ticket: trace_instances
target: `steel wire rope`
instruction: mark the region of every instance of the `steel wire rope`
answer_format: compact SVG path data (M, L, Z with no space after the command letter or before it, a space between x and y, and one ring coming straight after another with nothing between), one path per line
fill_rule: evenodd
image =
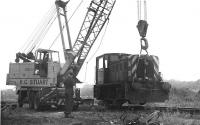
M49 49L51 49L51 48L57 40L59 38L60 34L59 32L57 35L50 46ZM62 32L65 27L64 25L62 28Z
M38 34L37 35L35 41L32 45L30 49L29 50L29 51L33 49L35 49L33 48L37 46L36 45L40 42L41 38L45 32L52 20L55 14L55 8L54 11L50 13L46 19L45 24L42 26L40 31L36 33Z
M141 0L138 0L137 3L138 15L138 20L142 19L141 18Z
M37 31L39 27L42 23L43 21L44 23L44 17L36 26L33 31L24 44L20 49L23 53L25 50L26 50L33 40L29 40L33 38L34 34L34 33L38 33L35 31ZM47 13L48 13L52 10L53 6L53 4L50 9L49 9ZM29 43L29 44L28 45L28 43ZM26 46L26 47L25 48L25 46Z
M102 45L103 41L104 36L105 38L105 33L106 33L109 21L109 19L106 25L105 29L103 33L99 44L97 48L93 54L88 60L86 63L86 67L85 76L85 80L83 81L86 81L87 67L88 64L92 59L98 51L99 50L101 45Z
M148 21L147 20L147 11L146 0L144 0L144 20Z
M29 51L33 50L37 45L45 32L48 26L49 25L45 25L38 33L37 37L33 40L36 42L32 43L32 44L30 48L29 47Z
M36 44L37 44L38 41L36 40L39 39L40 36L48 25L52 18L55 12L55 8L51 11L53 12L51 12L45 17L44 24L43 23L40 29L40 31L38 31L36 35L37 37L35 42L33 43Z
M46 19L47 18L43 18L36 26L32 33L31 34L28 38L24 45L23 46L20 50L22 50L22 52L24 52L28 49L27 48L31 47L29 46L32 45L35 37L36 37L37 34L40 29L40 28L44 23ZM45 15L48 15L52 10L54 6L52 5L50 9L47 11Z
M72 14L67 22L68 23L69 23L71 19L80 7L83 2L83 0L82 0L76 8L75 10ZM59 32L57 35L50 46L49 49L51 49L51 48L55 43L61 34ZM62 31L63 31L65 27L63 24Z
M41 44L44 38L51 27L57 17L56 15L50 24L49 24L47 28L43 34L40 39L40 41L37 47L36 48L36 49L39 48L39 47Z
M57 17L58 16L54 16L50 19L52 20L49 20L49 22L45 29L44 30L41 34L38 40L39 41L37 46L39 46L35 48L38 48L39 47L42 41L46 35L52 25Z
M32 46L33 47L29 49L33 49L31 50L36 49L37 49L43 41L42 41L46 35L49 30L49 29L51 26L53 22L52 19L54 20L56 20L52 18L49 22L47 26L46 24L46 27L43 29L42 30L40 34L37 38L36 40L37 42Z
M55 9L54 9L48 13L44 18L43 24L41 24L41 25L33 38L32 41L34 41L31 46L30 45L29 51L33 49L36 45L37 44L38 44L40 38L43 33L47 27L53 16L55 12Z
M83 0L82 0L76 8L75 10L70 17L68 21L69 22L72 17L73 17L76 12L80 7L83 2Z

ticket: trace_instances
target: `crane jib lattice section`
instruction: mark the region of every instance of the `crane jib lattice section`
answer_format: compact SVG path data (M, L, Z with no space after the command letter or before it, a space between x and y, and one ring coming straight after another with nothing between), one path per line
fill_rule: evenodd
M91 2L84 20L80 30L77 38L73 46L73 51L77 53L76 56L76 62L79 66L80 67L79 70L83 64L94 42L98 36L104 25L108 19L115 3L115 1L113 0L94 0Z

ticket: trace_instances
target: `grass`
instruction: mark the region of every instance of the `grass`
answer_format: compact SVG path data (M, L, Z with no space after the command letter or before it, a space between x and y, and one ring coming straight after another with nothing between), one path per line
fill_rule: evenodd
M186 88L172 88L170 92L169 98L170 99L165 102L165 106L178 107L187 107L196 108L200 108L200 93L196 92L194 92Z
M164 125L200 125L200 120L198 119L197 119L189 114L187 114L176 112L178 113L163 113L163 116L160 118Z

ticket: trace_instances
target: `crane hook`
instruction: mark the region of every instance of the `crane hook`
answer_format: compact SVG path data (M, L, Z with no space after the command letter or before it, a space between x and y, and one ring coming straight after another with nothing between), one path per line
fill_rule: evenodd
M143 50L147 50L149 45L148 46L148 42L146 38L142 37L140 40L141 44L141 49ZM144 40L144 44L143 46L143 42Z
M147 50L149 46L148 43L147 39L144 37L143 36L140 40L141 44L141 48L140 55L143 49L144 50L145 50L148 56L148 51ZM143 43L144 41L144 45Z

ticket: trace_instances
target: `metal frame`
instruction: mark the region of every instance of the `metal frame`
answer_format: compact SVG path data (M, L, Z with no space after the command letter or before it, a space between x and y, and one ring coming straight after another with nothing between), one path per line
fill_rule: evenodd
M73 46L73 50L76 54L76 58L75 59L78 66L78 71L77 69L76 75L77 75L83 64L91 48L99 34L107 20L108 20L111 12L115 3L115 0L94 0L91 2L86 15L83 23L80 30L77 38Z

